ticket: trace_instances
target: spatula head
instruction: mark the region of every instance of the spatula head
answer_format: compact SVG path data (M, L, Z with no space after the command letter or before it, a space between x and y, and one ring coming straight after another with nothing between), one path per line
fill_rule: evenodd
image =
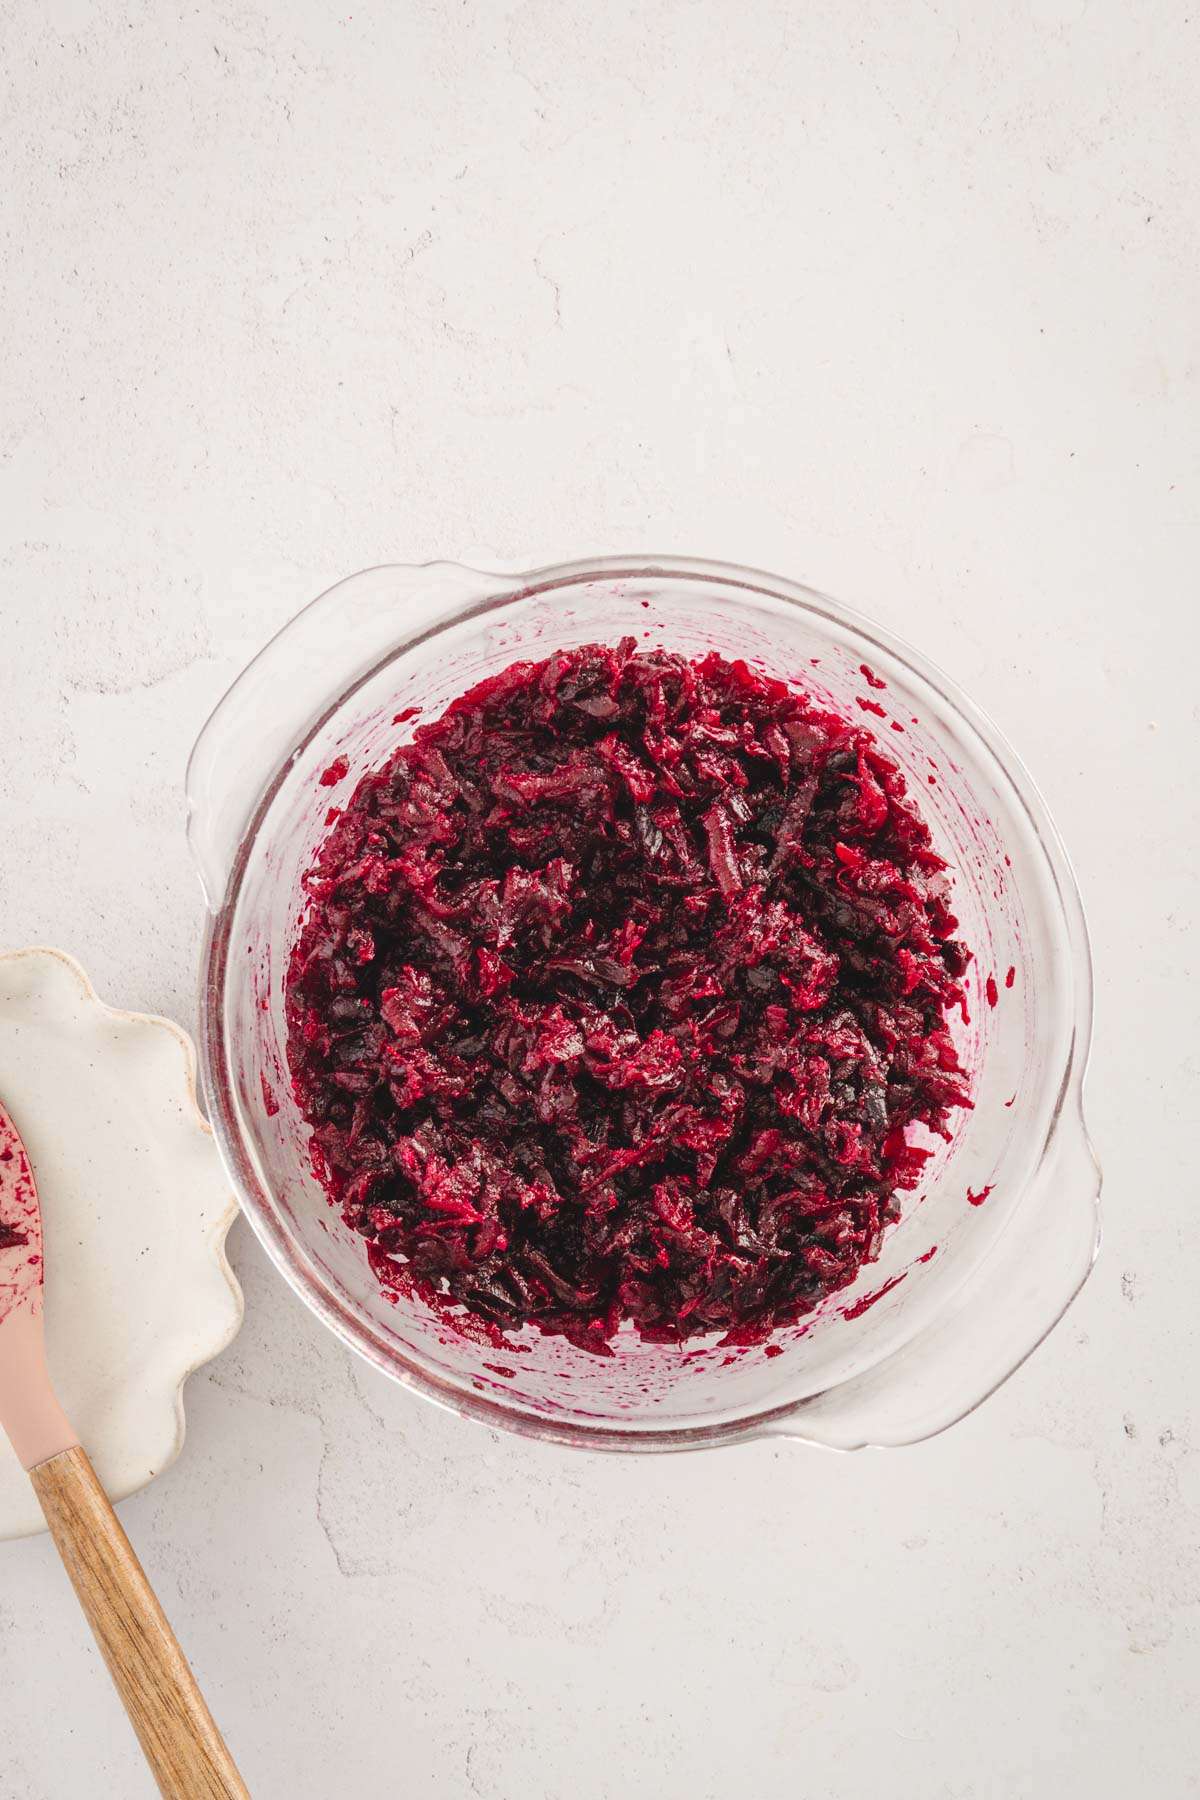
M30 1160L24 1144L6 1109L0 1102L0 1322L18 1307L40 1310L44 1271L40 1206Z
M22 1139L5 1108L0 1103L0 1424L23 1465L31 1470L79 1441L54 1395L45 1360L43 1315L43 1248L40 1206L30 1160Z

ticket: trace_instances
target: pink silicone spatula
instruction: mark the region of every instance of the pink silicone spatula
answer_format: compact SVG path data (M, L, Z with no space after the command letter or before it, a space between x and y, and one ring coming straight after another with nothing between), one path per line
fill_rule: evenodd
M153 1590L53 1390L44 1355L42 1223L36 1186L28 1153L5 1108L0 1103L0 1421L33 1484L49 1528L161 1792L175 1800L225 1800L249 1796Z

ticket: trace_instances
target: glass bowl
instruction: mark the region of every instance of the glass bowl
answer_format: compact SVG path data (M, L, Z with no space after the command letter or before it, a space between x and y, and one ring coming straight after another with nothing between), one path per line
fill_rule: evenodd
M771 1432L837 1448L913 1443L968 1413L1019 1365L1061 1316L1086 1277L1097 1251L1099 1176L1080 1111L1091 1018L1090 952L1078 891L1063 847L1033 782L989 719L922 656L829 597L763 572L690 560L631 555L502 576L447 564L378 567L347 579L312 603L252 661L206 723L188 765L189 840L210 909L202 962L201 1041L205 1090L220 1150L254 1231L298 1296L349 1345L386 1374L464 1416L566 1443L627 1450L695 1448ZM954 906L975 957L959 1050L972 1072L975 1101L858 1282L767 1345L733 1350L709 1339L675 1347L643 1344L626 1324L606 1360L526 1329L500 1349L467 1336L415 1298L391 1303L369 1270L362 1241L342 1224L315 1179L287 1073L282 984L303 901L301 878L324 831L325 816L396 743L470 685L518 659L627 635L690 655L716 648L815 691L868 721L918 792L937 846L955 871ZM340 755L348 773L331 789L319 777Z

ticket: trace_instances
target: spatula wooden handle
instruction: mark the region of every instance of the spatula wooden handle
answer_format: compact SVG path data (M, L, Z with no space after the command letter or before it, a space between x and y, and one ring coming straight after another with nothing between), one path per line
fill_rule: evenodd
M249 1795L160 1605L85 1452L77 1446L36 1465L29 1471L50 1531L162 1794L170 1800L249 1800Z

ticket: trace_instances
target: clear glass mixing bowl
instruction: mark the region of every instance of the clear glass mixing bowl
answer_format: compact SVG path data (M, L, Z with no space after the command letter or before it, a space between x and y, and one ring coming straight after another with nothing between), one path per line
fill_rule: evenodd
M1081 1116L1081 1088L1090 1034L1091 976L1087 933L1069 860L1031 779L990 721L922 656L828 597L770 574L698 561L633 555L503 576L445 564L380 567L349 578L309 605L247 668L206 723L188 766L189 839L210 910L202 966L202 1066L217 1142L251 1224L269 1255L305 1303L352 1348L395 1379L466 1416L567 1443L634 1450L695 1448L770 1432L838 1448L911 1443L961 1418L1012 1372L1058 1320L1086 1277L1097 1250L1099 1175ZM362 1241L344 1227L315 1180L286 1072L283 979L302 904L301 878L323 833L325 813L420 720L392 721L410 706L434 718L457 693L515 660L625 634L690 655L714 648L816 689L854 716L859 695L885 709L867 717L918 791L938 846L956 873L955 906L975 959L960 1049L974 1076L976 1102L860 1280L773 1344L734 1352L703 1339L682 1348L643 1344L625 1326L608 1361L526 1330L502 1351L462 1335L416 1300L390 1304L367 1266ZM333 790L318 779L339 754L349 771ZM986 976L996 979L998 1004L985 1003Z

